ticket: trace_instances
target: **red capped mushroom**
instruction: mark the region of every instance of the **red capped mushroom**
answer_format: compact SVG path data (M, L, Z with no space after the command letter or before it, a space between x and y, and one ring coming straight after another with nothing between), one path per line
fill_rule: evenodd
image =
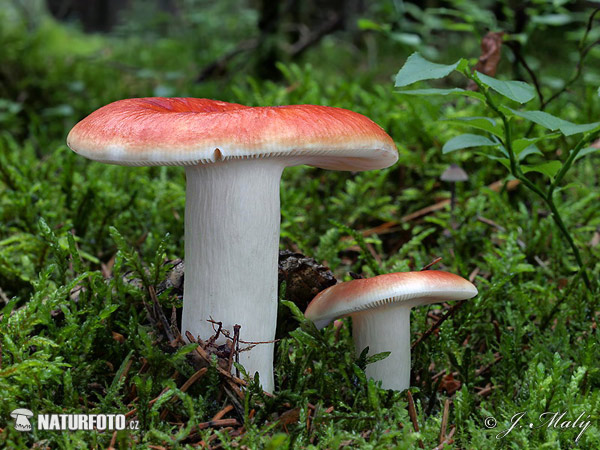
M366 375L382 383L382 388L401 390L408 389L410 382L410 311L411 307L447 301L468 299L478 294L474 285L462 277L443 271L424 270L426 271L392 273L365 279L357 279L332 286L319 293L308 306L304 314L321 329L337 317L352 316L353 334L356 350L359 354L364 348L369 347L369 353L374 354L385 352L391 352L388 357L368 365L366 369Z
M125 165L186 165L185 255L186 267L182 329L205 340L214 333L209 318L222 322L224 328L232 330L234 324L241 324L240 340L256 342L273 341L275 333L277 305L277 263L280 219L279 200L279 183L283 168L304 163L326 169L358 171L388 167L397 161L397 152L393 141L382 128L364 116L345 109L311 105L271 107L252 107L206 99L184 98L142 98L117 101L99 109L77 124L70 132L67 141L70 148L85 157L102 162ZM240 361L251 375L259 371L264 390L273 390L273 344L262 344L240 354Z

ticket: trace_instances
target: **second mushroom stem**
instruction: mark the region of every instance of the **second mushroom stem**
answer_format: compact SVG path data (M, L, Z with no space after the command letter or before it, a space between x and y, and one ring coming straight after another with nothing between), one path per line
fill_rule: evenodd
M187 183L185 221L185 249L186 275L184 281L184 301L182 321L182 332L189 331L195 336L205 340L214 334L213 326L207 320L212 318L233 334L234 325L241 324L240 339L247 342L273 341L275 336L277 307L277 265L280 223L279 192L283 164L276 161L252 160L238 160L186 168ZM251 376L258 372L264 390L271 392L273 388L273 343L259 344L238 356L239 360Z
M392 305L363 311L352 315L353 333L356 350L359 354L365 347L369 346L369 356L384 352L391 352L389 356L382 360L366 365L366 376L377 380L382 380L382 387L386 389L403 390L408 388L410 384L411 352L410 345L410 306L406 305Z

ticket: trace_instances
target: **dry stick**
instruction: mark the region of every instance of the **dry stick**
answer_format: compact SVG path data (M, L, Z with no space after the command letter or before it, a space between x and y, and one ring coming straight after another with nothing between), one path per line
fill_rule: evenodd
M442 323L450 317L455 314L455 312L466 302L460 301L454 305L424 333L411 345L411 350L412 350L435 331Z
M453 441L453 437L455 433L457 427L453 426L450 432L446 438L436 447L432 450L439 450L443 449L446 444L451 444Z
M217 413L211 420L212 421L220 420L221 419L228 413L235 408L231 405L227 405L227 406Z
M230 390L227 389L227 386L224 387L225 391L232 401L236 400L236 409L239 404L236 397L232 395L231 390L235 393L238 398L243 399L243 394L232 380L227 377L232 375L224 371L217 365L216 369L221 375L225 376L227 385L229 386ZM200 358L200 360L204 361L204 364L211 364L211 359L203 348L199 345L196 349L196 353L190 353L191 357L195 359ZM185 333L189 341L193 343L197 343L196 339L193 336L188 330ZM177 335L177 340L185 345L185 342L180 334ZM243 414L243 407L241 410Z
M242 393L237 385L241 385L245 387L249 384L242 379L238 378L217 365L216 368L219 373L226 378L231 387L241 399L244 397ZM196 347L196 351L201 358L210 364L211 359L206 352L201 346ZM185 333L190 342L196 343L197 342L193 336L188 330ZM263 391L263 394L269 397L274 398L273 394Z
M218 322L211 319L207 319L207 321L213 324L213 331L215 323L219 327L216 331L217 335L210 338L208 342L213 344L220 333L226 338L233 341L233 339L230 335L230 332L226 329L222 329L222 322ZM266 344L277 343L282 339L277 339L266 341L245 341L238 338L238 343L248 344L252 346L262 344ZM242 349L242 351L250 350L252 347ZM242 327L238 325L234 325L234 329L235 331L235 326Z
M177 310L175 306L172 306L170 323L173 330L176 330L177 328Z
M239 364L239 351L240 353L239 344L239 332L240 326L235 324L234 329L234 334L235 332L237 334L237 338L235 342L235 362ZM236 376L238 377L240 376L238 367L236 367Z
M239 426L240 424L237 419L221 419L217 420L213 420L206 422L200 423L192 429L193 431L202 430L207 428L220 427Z
M245 411L244 407L232 389L230 389L229 384L223 385L223 389L225 393L231 402L234 407L236 412L239 417L244 417L245 415Z
M444 403L444 407L441 426L439 441L440 446L443 443L446 438L446 432L449 413L450 401L447 397Z
M209 443L218 438L220 436L217 434L211 434L206 440L202 440L193 446L212 449L210 448L213 448L209 446ZM190 434L186 440L190 438L192 435Z
M502 385L494 386L488 383L489 384L475 395L477 395L483 397L487 396L488 395L492 392L493 389L496 389Z
M428 270L428 269L442 260L442 257L437 257L432 261L421 269L421 271L423 271Z
M108 447L107 450L114 450L115 448L116 441L117 435L117 431L114 431L110 442Z
M236 379L228 372L223 369L217 365L216 368L220 375L225 376L226 381L229 386L241 400L244 396L243 394L236 384L247 385L244 381L240 379ZM211 364L211 359L204 349L200 345L196 348L196 352L206 363ZM186 331L186 337L192 342L197 342L189 331Z
M235 326L234 324L234 335L233 340L231 344L230 352L228 362L228 371L231 371L232 366L233 362L233 357L234 353L237 353L236 350L238 342L239 336L240 325L236 324Z
M413 398L411 392L407 390L408 408L409 416L413 425L413 427L416 432L419 432L419 428L417 420L417 416ZM419 439L419 447L423 449L425 448L423 443L421 439Z
M119 381L124 380L126 377L132 365L133 361L131 358L127 363L125 368L120 377L119 376Z
M222 322L220 321L214 321L211 316L207 321L212 324L213 331L215 334L210 337L209 338L206 342L209 346L210 345L214 344L222 332ZM219 328L215 329L215 325L219 326L217 327Z
M208 368L204 367L206 368L202 368L195 373L182 385L180 389L182 392L186 392L191 386L208 371Z

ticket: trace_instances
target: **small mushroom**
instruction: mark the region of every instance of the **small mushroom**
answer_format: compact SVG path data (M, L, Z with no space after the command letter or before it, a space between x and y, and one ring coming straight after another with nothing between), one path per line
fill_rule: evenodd
M241 325L240 338L242 342L263 342L240 354L239 361L251 375L258 371L264 390L273 390L273 341L275 334L277 307L277 268L280 221L279 189L281 175L285 167L306 164L326 169L358 171L388 167L399 158L393 140L382 128L364 116L345 109L311 105L298 105L275 107L252 107L206 99L184 98L141 98L121 100L102 107L77 124L68 135L67 144L75 152L93 160L119 165L186 165L185 255L186 271L181 329L206 340L215 333L209 318L222 322L224 328L232 331L235 324Z
M19 431L31 431L32 427L28 419L33 416L33 412L27 409L23 408L13 410L10 414L10 416L15 419L15 423L14 428Z
M463 182L468 180L468 175L461 167L456 164L451 164L442 174L440 177L441 180L450 183L451 197L451 211L454 211L456 199L456 182Z
M368 365L366 369L367 376L382 382L382 387L388 389L403 390L409 387L411 362L410 355L410 311L412 307L447 301L468 299L478 294L474 285L462 277L443 271L427 271L393 273L377 276L372 278L351 280L328 288L317 295L306 309L305 316L314 322L318 328L322 328L334 319L345 316L352 317L354 342L358 354L368 345L370 354L385 352L391 352L388 357Z

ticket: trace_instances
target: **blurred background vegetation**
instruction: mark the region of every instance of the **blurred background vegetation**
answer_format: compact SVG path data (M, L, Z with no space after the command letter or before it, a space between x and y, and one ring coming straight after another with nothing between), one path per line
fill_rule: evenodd
M0 444L10 448L86 448L213 445L225 447L412 448L420 443L430 449L444 441L451 448L573 448L578 431L518 429L502 439L495 438L517 412L526 410L533 421L544 411L565 411L572 420L585 410L592 422L577 444L582 448L600 448L600 378L597 329L600 268L599 156L592 152L580 159L554 197L592 278L593 291L583 289L572 254L559 235L545 204L512 182L505 168L475 149L443 155L442 145L465 129L455 119L489 114L479 103L465 98L397 96L393 76L415 50L434 62L451 63L464 56L474 65L498 56L491 75L535 84L537 95L533 106L575 123L596 122L599 116L600 56L597 2L560 0L453 0L441 1L289 0L285 1L181 0L0 0L0 356ZM94 110L120 98L147 96L206 97L252 105L321 104L351 109L371 117L394 138L399 148L400 162L388 170L343 174L303 166L285 170L282 185L282 248L293 249L329 266L341 282L351 271L368 276L393 271L418 270L438 256L444 258L436 267L473 279L481 294L460 308L438 328L434 324L449 311L449 304L414 312L412 336L416 339L434 325L433 333L413 350L413 384L420 432L415 432L406 409L406 394L386 392L364 378L364 360L355 358L347 322L342 331L317 332L305 323L281 341L278 349L276 398L264 397L256 385L249 389L244 405L230 413L240 426L195 429L229 404L215 368L185 393L180 388L193 372L182 353L167 349L144 313L149 290L121 281L143 266L153 271L157 284L167 275L163 261L183 257L184 170L170 167L126 168L90 162L72 153L64 143L70 127ZM126 412L134 409L144 428L140 432L98 433L15 432L8 413L19 406L38 412ZM564 159L576 141L565 137L539 143L540 154L528 155L532 163ZM460 164L470 179L456 186L457 204L452 212L448 204L451 187L438 178L451 163ZM544 130L515 121L515 135L536 138ZM167 290L158 297L163 307L180 306L180 297ZM481 47L489 33L502 33L493 46ZM461 79L433 83L439 87L466 85ZM484 418L496 416L498 429L486 429ZM527 174L535 184L547 183L542 173ZM171 394L150 404L168 386ZM81 291L73 302L73 288Z

